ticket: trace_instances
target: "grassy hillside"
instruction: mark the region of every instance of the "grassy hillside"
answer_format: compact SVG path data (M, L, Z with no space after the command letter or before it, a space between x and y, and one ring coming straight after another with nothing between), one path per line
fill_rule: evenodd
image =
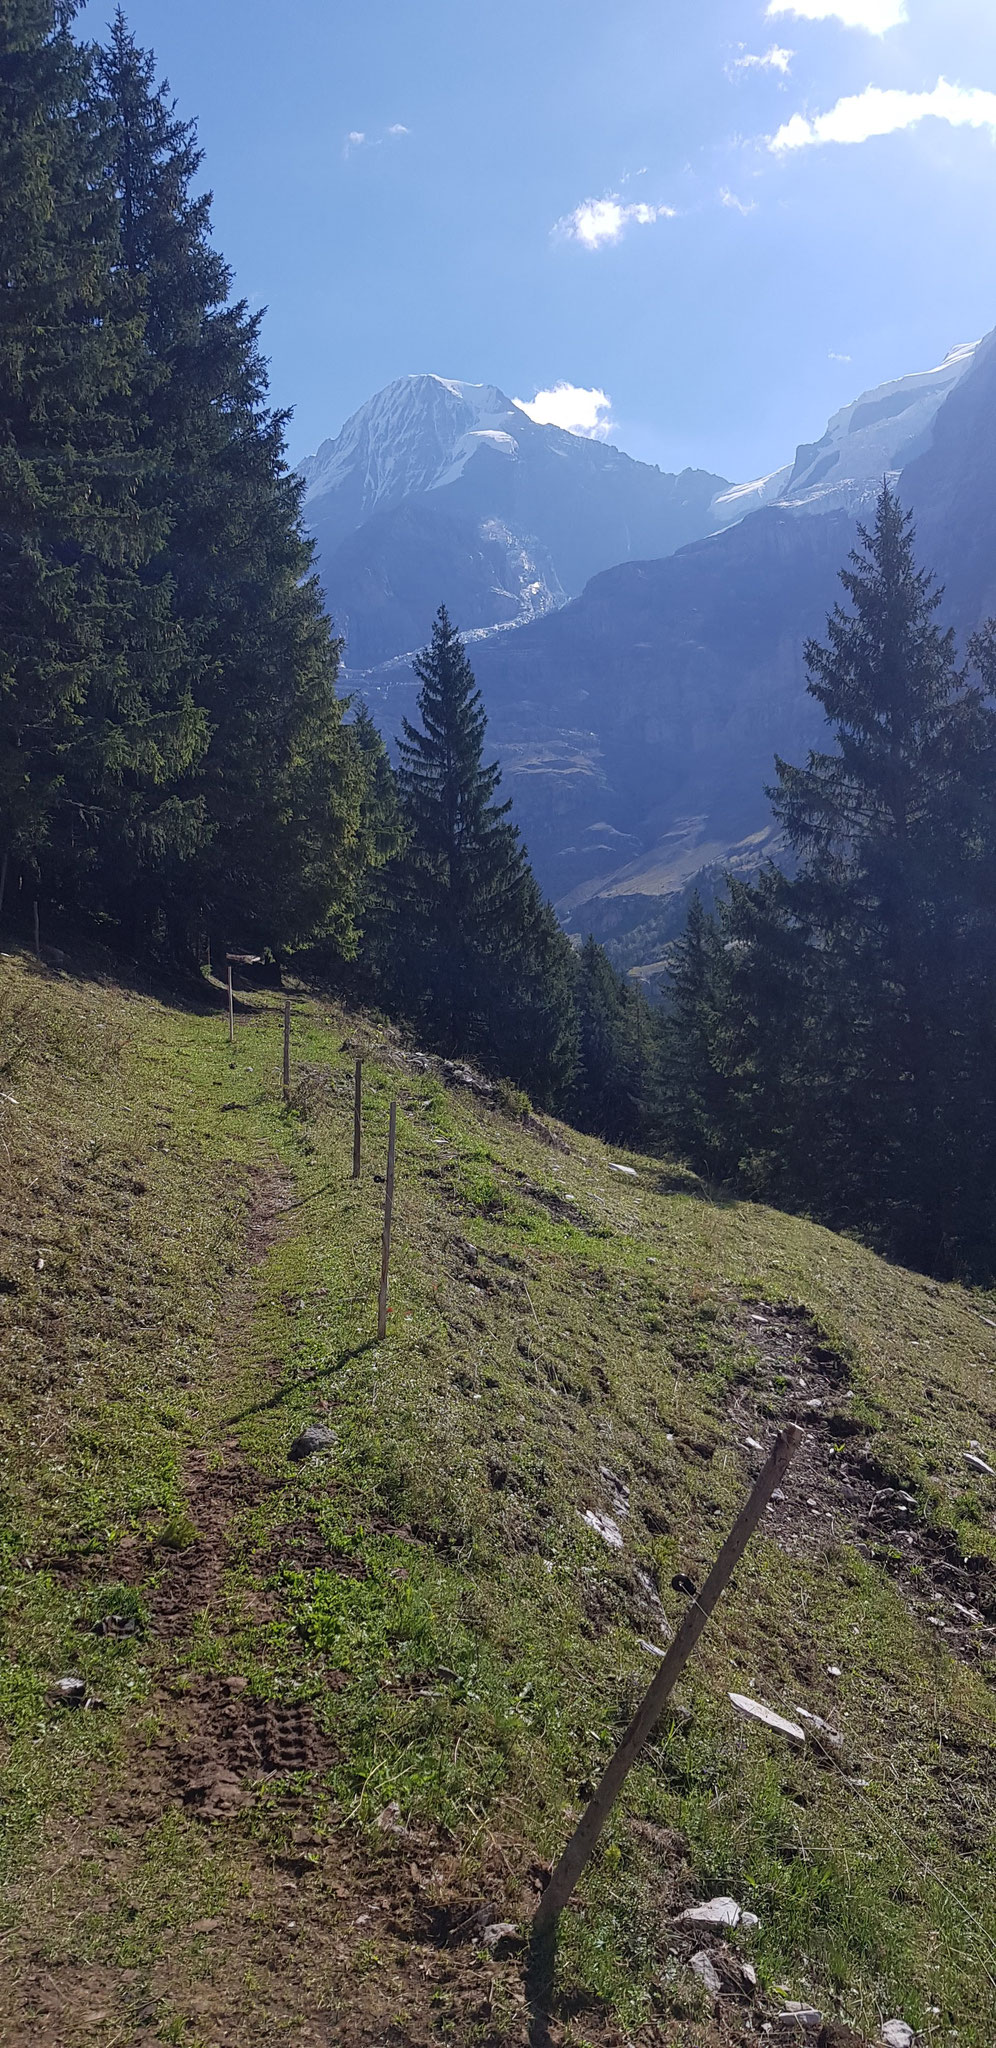
M992 1868L996 1790L996 1484L965 1457L996 1463L996 1307L886 1265L846 1239L749 1203L714 1201L690 1175L529 1119L410 1054L377 1022L295 999L293 1101L282 1105L277 997L244 997L233 1054L216 990L199 1009L8 955L0 960L0 1357L3 1600L0 1993L9 2045L468 2043L702 2044L757 2040L788 1997L811 2001L853 2041L902 2015L925 2042L983 2048L996 2037L996 1917ZM780 1420L804 1422L808 1440L562 1925L552 1989L513 1938L491 1955L480 1932L492 1920L521 1923L609 1754L685 1605L672 1577L702 1578ZM712 1944L726 1989L717 2007L691 1972L676 1912L728 1892L759 1916L757 1931ZM374 1340L383 1158L390 1096L399 1099L399 1177L389 1337ZM730 1689L818 1717L802 1754L735 1717ZM366 1055L364 1174L350 1181L352 1073ZM288 1447L313 1422L334 1437L322 1456L293 1464ZM84 1681L86 1705L70 1706L51 1689L67 1676ZM620 1548L583 1519L610 1517Z

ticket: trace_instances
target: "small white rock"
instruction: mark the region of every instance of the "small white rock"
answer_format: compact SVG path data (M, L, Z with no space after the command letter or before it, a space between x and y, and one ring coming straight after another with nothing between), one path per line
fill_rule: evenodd
M907 2023L900 2019L885 2021L880 2032L880 2039L885 2048L914 2048L915 2036L914 2029Z
M484 1928L482 1938L483 1945L493 1952L504 1940L517 1937L518 1930L514 1923L506 1922L493 1922Z
M758 1723L773 1732L784 1736L799 1746L805 1746L806 1740L805 1732L798 1724L787 1720L766 1706L747 1696L732 1692L728 1695L736 1711L744 1717Z
M835 1678L840 1678L842 1674L841 1668L835 1665L827 1667L828 1676L829 1675Z
M645 1639L640 1638L636 1640L640 1649L658 1659L663 1659L667 1653L664 1649Z
M625 1165L612 1162L607 1162L608 1170L631 1177L638 1177L637 1170Z
M583 1512L581 1518L610 1548L623 1549L623 1536L617 1524L611 1517L590 1509Z
M759 1452L763 1450L763 1445L755 1438L748 1436L745 1440L745 1447Z
M799 2027L808 2032L823 2029L823 2015L809 2004L791 2000L786 2002L783 2008L784 2015L793 2019Z
M719 1997L721 1990L721 1979L709 1954L704 1950L699 1952L690 1959L689 1967L694 1972L710 1995L714 1998Z
M987 1476L996 1476L996 1470L982 1458L971 1452L962 1453L965 1463L973 1470Z

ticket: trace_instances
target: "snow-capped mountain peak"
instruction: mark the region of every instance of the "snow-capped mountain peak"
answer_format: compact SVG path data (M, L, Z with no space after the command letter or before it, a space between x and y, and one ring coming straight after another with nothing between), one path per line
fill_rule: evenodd
M520 432L531 424L496 386L465 383L424 372L396 379L370 399L347 421L337 438L323 443L316 454L302 463L307 503L348 487L359 500L354 512L357 522L456 478L478 447L486 444L504 454L515 455Z
M833 415L821 440L799 446L794 461L759 479L724 490L714 501L712 511L717 530L734 523L755 510L775 504L800 511L860 510L875 497L885 476L892 479L928 445L934 419L944 401L975 359L979 342L955 347L937 368L905 375L864 393Z

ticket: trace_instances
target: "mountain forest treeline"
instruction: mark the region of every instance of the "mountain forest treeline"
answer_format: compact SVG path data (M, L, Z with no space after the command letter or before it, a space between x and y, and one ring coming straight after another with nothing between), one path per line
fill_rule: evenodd
M76 39L73 0L0 0L0 919L8 929L84 929L172 971L192 972L228 947L257 951L364 994L441 1052L472 1059L534 1100L611 1139L679 1152L706 1176L859 1231L880 1247L933 1270L991 1275L996 1267L996 625L976 635L961 666L902 506L888 488L842 579L847 600L807 652L810 688L825 710L832 744L799 768L778 761L771 797L789 857L706 908L694 899L655 1007L594 941L572 945L540 892L486 752L485 713L463 645L443 608L417 666L419 722L405 721L394 764L368 713L338 692L339 654L302 524L301 483L285 462L285 416L271 407L260 330L213 244L195 134L118 12L103 47Z

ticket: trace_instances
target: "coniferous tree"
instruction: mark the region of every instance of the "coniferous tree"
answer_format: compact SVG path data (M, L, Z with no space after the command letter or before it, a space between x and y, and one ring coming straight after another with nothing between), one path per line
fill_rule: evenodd
M651 1097L655 1030L645 1000L613 967L604 950L590 934L577 961L575 996L578 1024L578 1063L571 1099L572 1116L584 1127L607 1138L633 1142L646 1131Z
M366 706L356 705L346 730L361 765L362 782L356 870L352 902L352 923L358 936L357 952L348 959L350 984L376 1000L393 991L393 968L395 948L395 896L399 861L407 840L396 778L384 741ZM315 957L323 972L341 980L345 961L340 948L317 947Z
M916 564L911 524L894 495L883 488L874 525L841 577L852 608L837 607L828 624L828 642L807 647L811 690L828 714L836 750L812 753L801 769L780 762L772 800L799 864L791 877L771 869L754 887L734 886L721 918L722 971L713 981L710 1061L725 1091L720 1116L725 1158L752 1186L810 1208L837 1224L857 1224L885 1247L918 1262L950 1270L996 1257L993 1007L996 979L992 926L996 799L996 717L989 701L996 676L996 636L990 629L969 649L979 680L956 662L953 641L935 619L941 595Z
M415 660L421 728L404 720L398 780L407 845L394 873L393 982L403 1008L444 1051L478 1057L549 1102L566 1082L572 1060L571 951L538 891L517 831L508 818L510 803L494 802L501 771L482 759L487 717L462 643L442 606L433 627L431 646Z
M141 334L133 295L121 273L118 222L106 121L88 55L70 34L75 6L50 0L1 0L0 22L0 439L0 877L16 872L34 894L76 888L124 778L153 751L147 677L128 655L163 635L162 609L148 603L139 572L151 545L140 504L141 460L136 441L132 395Z
M725 1072L725 1049L719 1044L725 1007L727 960L716 919L706 912L697 893L691 899L684 933L672 946L669 968L668 997L662 1025L663 1073L661 1113L664 1137L669 1145L689 1156L700 1170L721 1172L735 1163L730 1156L729 1088Z
M193 694L209 740L174 786L187 835L165 848L142 909L163 919L174 951L184 953L198 927L264 945L300 944L324 931L350 944L349 905L360 860L359 819L364 773L359 750L344 731L336 685L338 658L300 521L301 483L286 469L283 416L269 410L257 315L230 297L230 272L210 242L210 197L190 192L202 161L192 124L179 119L167 86L157 84L153 57L137 48L119 11L100 62L100 77L112 110L116 182L124 263L139 289L143 318L143 438L153 476L146 508L165 535L148 573L171 591L174 625L193 666Z

